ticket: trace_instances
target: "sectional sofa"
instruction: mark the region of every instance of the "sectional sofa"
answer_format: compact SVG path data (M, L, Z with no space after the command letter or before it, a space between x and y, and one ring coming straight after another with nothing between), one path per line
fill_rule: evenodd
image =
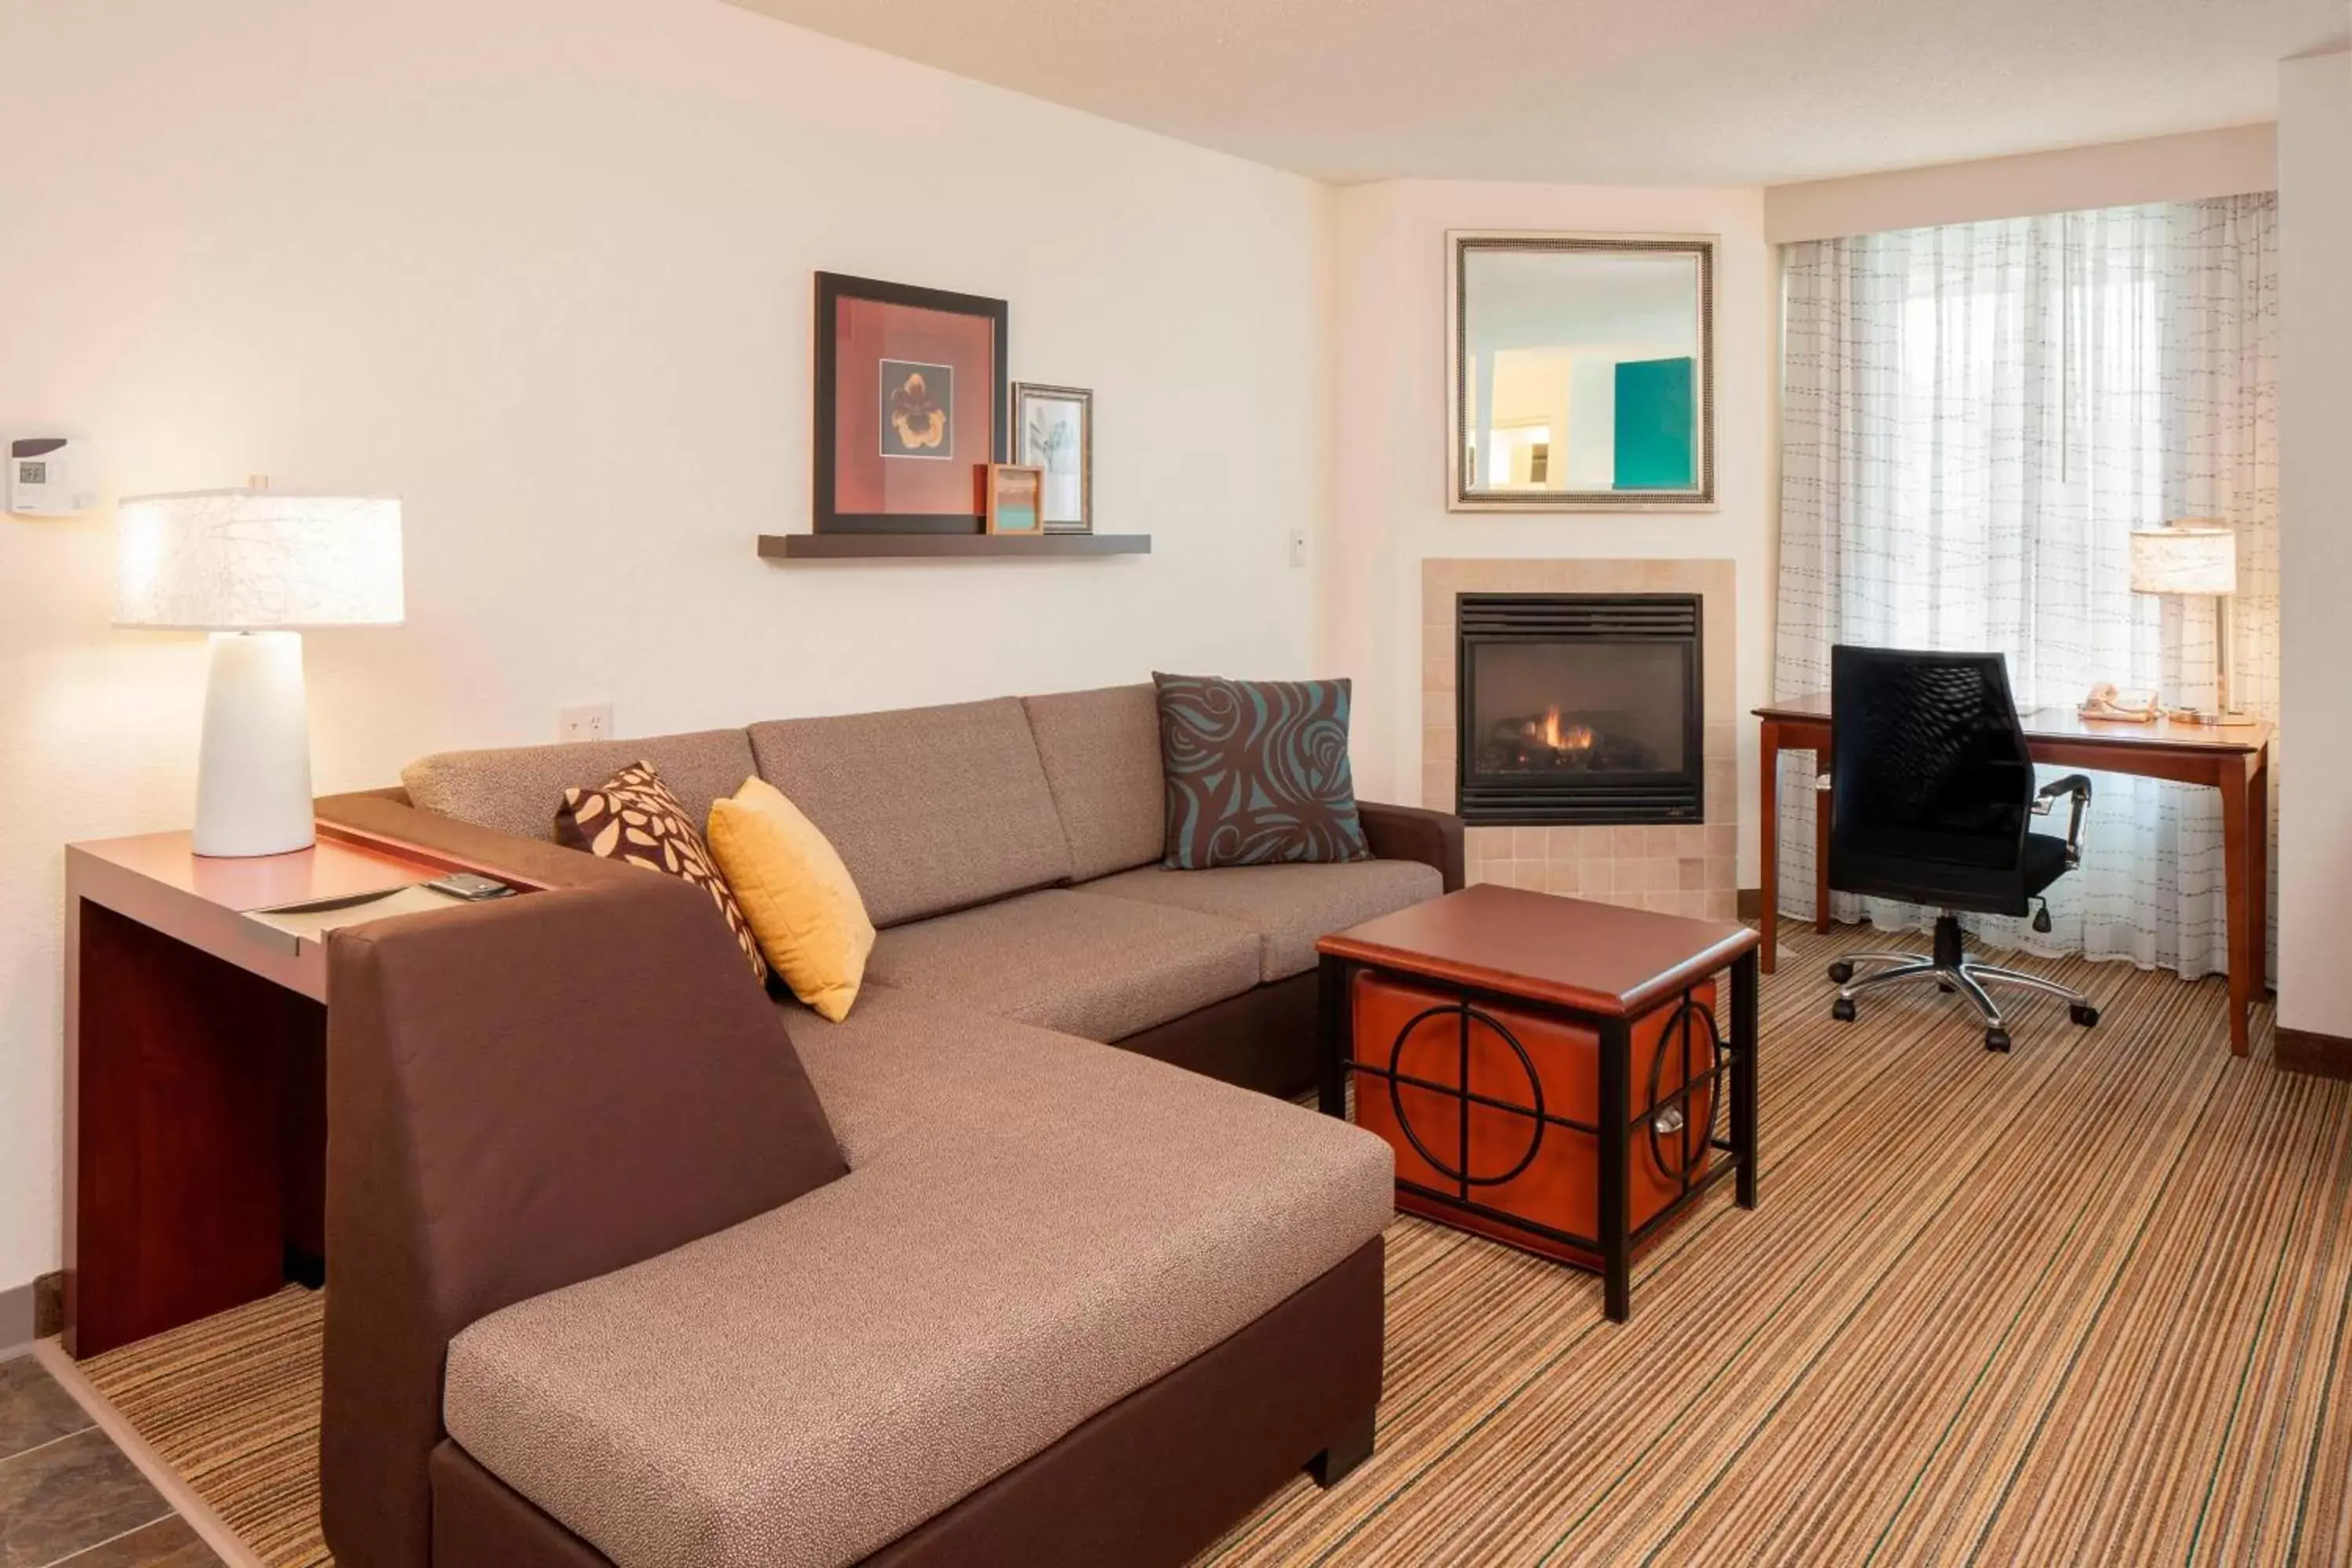
M418 845L549 889L520 899L347 929L331 942L329 1259L322 1489L327 1539L345 1567L1181 1563L1302 1466L1329 1484L1370 1451L1381 1376L1381 1232L1391 1213L1391 1156L1378 1139L1284 1102L1314 1079L1315 937L1460 886L1461 826L1444 815L1365 805L1370 861L1194 872L1159 870L1162 786L1152 690L1135 687L606 743L444 754L406 769L402 790L322 800L321 820ZM642 756L698 816L755 772L793 797L840 850L880 931L856 1008L838 1026L760 994L700 890L549 843L555 800Z

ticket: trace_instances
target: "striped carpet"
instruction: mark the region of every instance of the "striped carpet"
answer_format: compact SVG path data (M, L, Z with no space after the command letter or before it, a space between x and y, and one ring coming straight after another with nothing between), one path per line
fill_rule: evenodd
M323 1298L295 1285L275 1295L79 1363L91 1383L238 1538L272 1568L305 1568L331 1563L318 1526L317 1463Z
M1857 1025L1830 1024L1822 963L1873 933L1791 929L1763 993L1762 1207L1748 1214L1714 1196L1638 1260L1632 1324L1605 1324L1595 1279L1438 1226L1402 1218L1390 1230L1386 1390L1376 1456L1331 1493L1295 1481L1202 1557L1220 1568L1280 1563L2352 1563L2352 1087L2274 1069L2266 1012L2248 1062L2227 1055L2224 988L2107 965L2051 965L2104 999L2104 1022L2080 1032L2054 1002L2021 1005L2012 1056L1988 1055L1964 1010L1928 991L1870 997ZM315 1298L297 1291L87 1363L94 1382L271 1564L320 1563L312 1487L319 1323Z

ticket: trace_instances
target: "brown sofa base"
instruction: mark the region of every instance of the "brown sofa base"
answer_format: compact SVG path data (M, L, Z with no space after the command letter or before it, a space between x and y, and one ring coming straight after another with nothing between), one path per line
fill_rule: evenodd
M1311 972L1255 986L1251 990L1115 1042L1116 1046L1247 1089L1293 1100L1315 1089L1318 1075L1318 977Z
M613 1568L608 1559L497 1479L446 1436L431 1453L428 1468L432 1498L432 1561L434 1564L504 1564L510 1568Z
M1329 1487L1369 1456L1381 1376L1383 1246L1377 1238L1228 1340L1091 1418L1059 1441L866 1560L872 1568L1073 1568L1183 1563L1303 1467ZM434 1568L611 1568L610 1563L445 1439L431 1455Z

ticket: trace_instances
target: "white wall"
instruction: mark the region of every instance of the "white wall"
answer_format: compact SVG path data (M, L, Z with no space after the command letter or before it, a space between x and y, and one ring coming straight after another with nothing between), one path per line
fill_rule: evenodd
M2346 672L2352 669L2352 622L2345 607L2352 584L2352 295L2345 285L2352 271L2352 53L2284 62L2279 130L2282 331L2280 378L2282 616L2278 1022L2284 1026L2352 1037L2352 917L2346 894L2352 886L2352 700Z
M1773 563L1768 390L1774 376L1772 261L1764 241L1761 190L1670 190L1410 181L1347 187L1336 195L1337 500L1318 575L1319 665L1356 679L1353 756L1360 794L1412 802L1421 795L1421 562L1433 558L1704 558L1737 563L1739 712L1709 720L1739 719L1743 804L1753 798L1758 736L1746 712L1769 699ZM1707 234L1718 236L1716 364L1718 511L1678 514L1553 513L1519 516L1446 510L1445 232L1453 227ZM1757 885L1755 823L1741 821L1740 885Z
M2277 176L2277 127L2264 123L1769 187L1766 193L1766 236L1774 245L1914 227L2022 216L2116 205L2189 200L2274 189Z
M0 126L10 185L0 237L0 434L89 433L105 445L110 493L218 486L265 471L282 488L362 487L406 496L408 626L310 637L316 780L322 791L383 784L428 749L550 740L558 703L612 699L622 734L1142 679L1151 667L1295 676L1309 666L1309 574L1286 569L1286 535L1325 506L1323 187L784 26L711 0L119 0L105 5L11 5ZM110 631L111 516L0 525L0 1292L58 1263L62 843L187 823L203 678L202 638ZM1095 387L1098 524L1156 536L1144 561L775 568L754 558L754 535L807 527L811 271L821 268L1008 298L1013 376Z

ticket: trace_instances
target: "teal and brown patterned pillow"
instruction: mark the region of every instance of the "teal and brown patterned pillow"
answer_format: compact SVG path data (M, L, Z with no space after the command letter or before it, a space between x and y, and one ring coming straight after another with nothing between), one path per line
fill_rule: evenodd
M1244 681L1155 674L1167 804L1163 865L1179 870L1292 862L1339 862L1369 858L1371 854L1359 819L1349 758L1349 682L1346 681Z
M705 842L684 806L660 779L650 763L641 761L624 767L598 786L567 788L554 819L557 841L570 847L676 876L709 892L760 982L768 978L768 964L733 893L711 860Z

